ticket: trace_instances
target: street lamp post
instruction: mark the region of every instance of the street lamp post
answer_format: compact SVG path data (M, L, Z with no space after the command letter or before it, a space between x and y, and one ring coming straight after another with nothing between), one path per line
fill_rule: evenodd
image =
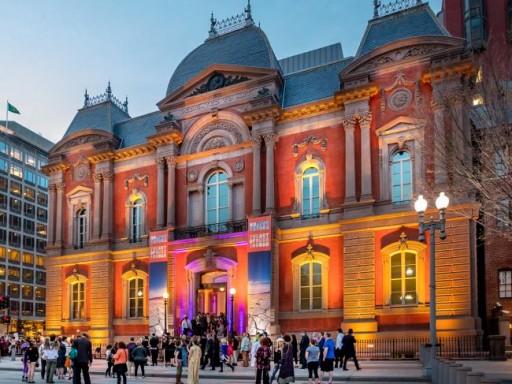
M169 296L167 292L166 291L163 295L164 303L164 335L167 331L167 308L168 300Z
M436 315L436 286L435 263L435 231L440 230L439 237L443 241L447 236L445 229L445 211L449 204L449 199L444 192L441 192L435 202L436 206L439 211L439 220L434 220L432 216L428 222L424 222L424 213L429 203L420 194L414 205L415 209L418 213L419 223L419 236L418 240L424 242L425 240L425 231L430 230L430 317L430 337L431 351L430 358L426 364L424 373L426 377L432 377L432 368L433 362L437 355Z
M230 287L231 303L231 310L230 333L232 334L234 331L234 299L235 301L236 288L232 287L231 289Z

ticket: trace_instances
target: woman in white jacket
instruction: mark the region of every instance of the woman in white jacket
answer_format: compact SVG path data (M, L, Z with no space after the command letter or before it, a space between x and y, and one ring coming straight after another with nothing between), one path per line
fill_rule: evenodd
M54 377L56 366L58 356L58 352L60 344L57 339L54 341L49 343L49 347L45 347L43 351L43 355L46 359L46 383L54 383Z

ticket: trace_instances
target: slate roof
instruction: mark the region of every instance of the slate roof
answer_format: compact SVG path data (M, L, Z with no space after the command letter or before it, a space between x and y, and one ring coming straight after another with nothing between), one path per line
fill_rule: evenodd
M427 3L423 3L399 12L372 19L369 21L365 32L355 57L361 56L383 45L393 42L412 37L423 36L451 36L441 24Z
M124 148L141 144L146 143L147 141L146 137L156 133L155 126L163 120L162 115L160 111L156 111L151 113L120 122L114 126L114 134L122 140L119 148Z
M336 43L331 45L305 52L279 60L280 65L283 73L285 75L301 71L330 63L339 61L343 59L343 53L341 43Z
M310 69L285 76L285 86L283 98L283 108L302 104L332 96L334 92L338 91L340 87L338 76L339 72L353 61L354 57L350 57L343 60Z
M50 148L55 144L42 136L14 121L8 121L8 129L13 132L15 136L31 145L36 147L41 150L45 152L49 152ZM0 121L0 126L5 127L7 125L5 121Z
M109 100L95 105L86 107L79 110L64 135L65 137L84 129L100 129L109 132L113 132L113 127L116 123L130 118L130 116L116 106L113 102Z
M203 70L214 64L236 65L265 68L280 69L279 64L265 34L259 27L253 26L248 26L241 29L216 37L209 39L186 56L177 67L172 76L169 82L166 95L168 95L176 90Z

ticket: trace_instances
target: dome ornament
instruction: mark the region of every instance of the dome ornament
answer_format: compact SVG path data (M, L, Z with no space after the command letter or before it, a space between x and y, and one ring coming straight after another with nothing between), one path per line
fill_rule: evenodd
M254 25L254 22L252 18L252 12L251 7L250 0L248 0L247 6L242 13L219 21L220 20L215 19L212 12L210 20L211 26L210 24L209 36L207 40L241 29L245 27Z

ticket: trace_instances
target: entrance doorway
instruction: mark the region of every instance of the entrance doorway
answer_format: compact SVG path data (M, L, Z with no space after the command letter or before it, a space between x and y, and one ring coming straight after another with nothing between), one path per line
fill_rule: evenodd
M221 312L225 314L227 313L227 272L223 270L219 270L215 271L206 272L200 275L200 282L196 297L197 299L196 305L197 311L204 313L209 313L212 315L219 315Z

